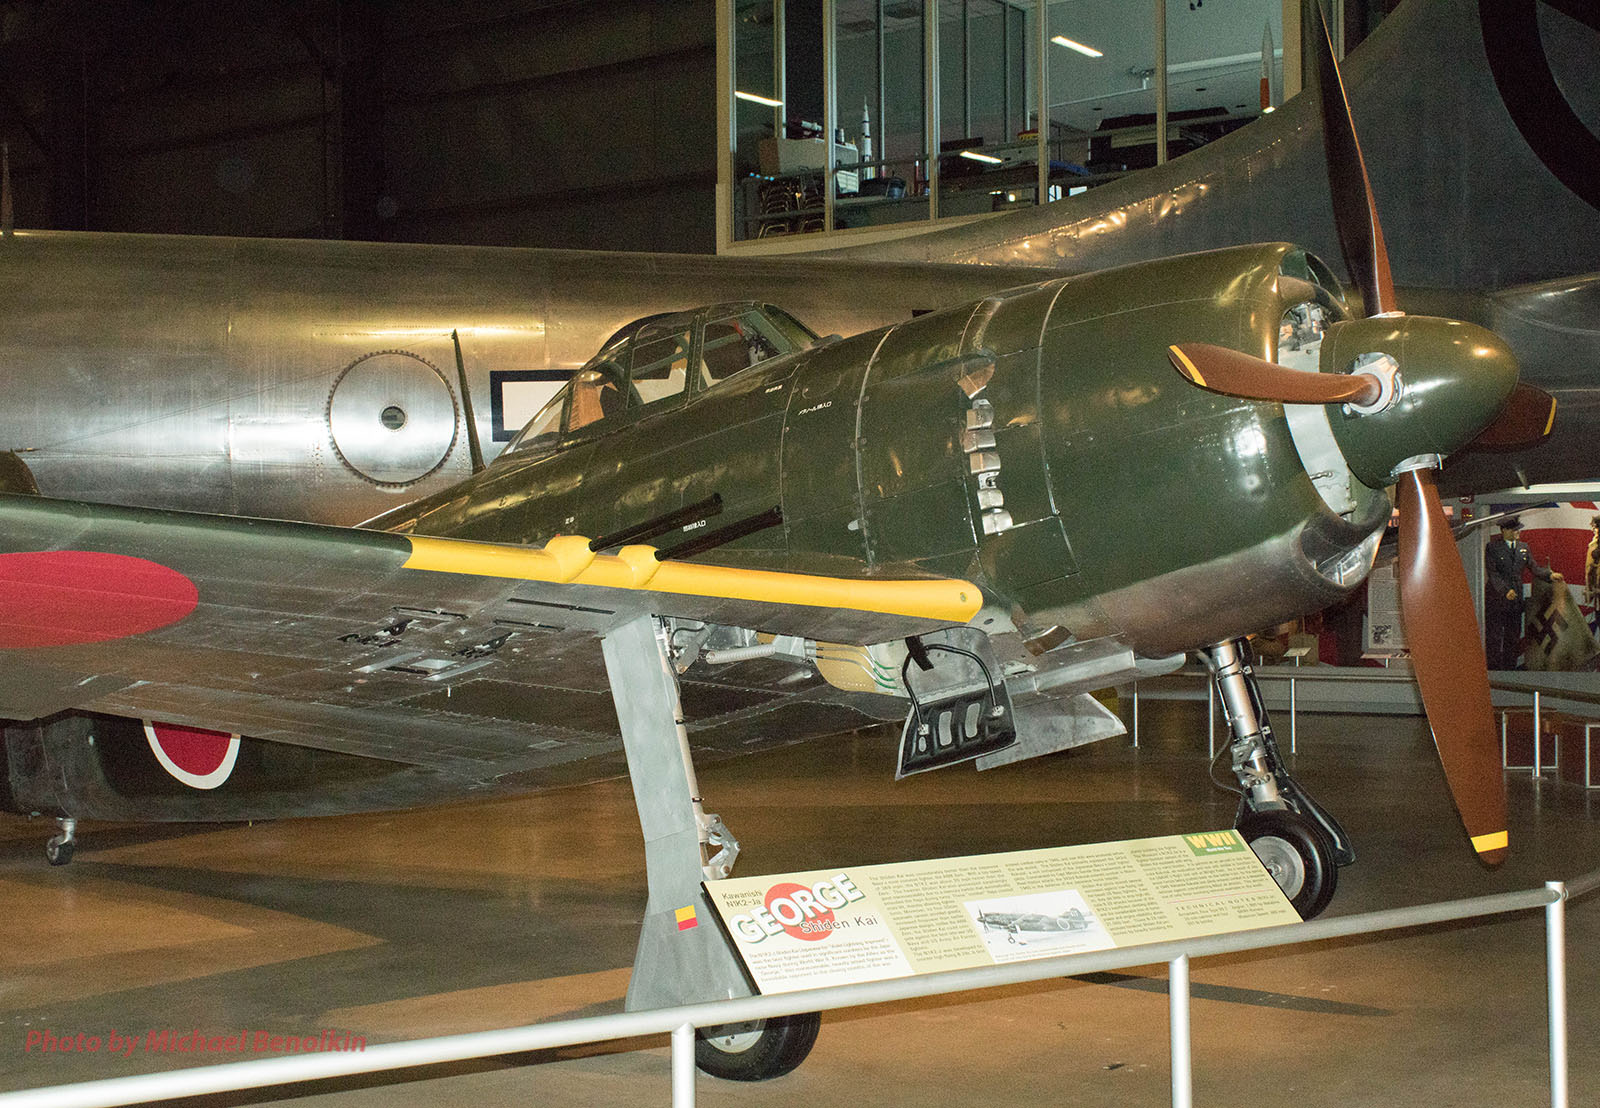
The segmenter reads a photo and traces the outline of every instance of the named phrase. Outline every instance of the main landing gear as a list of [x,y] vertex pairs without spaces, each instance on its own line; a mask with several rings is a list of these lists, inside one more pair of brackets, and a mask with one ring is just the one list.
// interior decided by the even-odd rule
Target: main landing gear
[[[656,617],[641,616],[604,634],[602,645],[645,843],[648,898],[625,1005],[630,1012],[752,995],[741,965],[717,926],[700,883],[728,876],[740,847],[718,817],[703,810],[683,718],[668,626]],[[807,1057],[818,1034],[820,1015],[811,1013],[700,1030],[695,1049],[697,1068],[716,1077],[744,1081],[766,1080],[789,1073]]]
[[695,1053],[697,1067],[710,1075],[728,1080],[759,1081],[781,1076],[793,1070],[806,1058],[815,1042],[820,1026],[820,1013],[803,1013],[795,1015],[728,1026],[702,1031],[697,1039]]
[[57,820],[60,830],[58,834],[48,839],[45,845],[46,858],[50,865],[59,866],[68,864],[73,858],[77,842],[76,835],[76,819],[68,817],[64,817]]
[[1233,736],[1228,750],[1242,797],[1235,825],[1304,920],[1323,912],[1335,892],[1338,867],[1353,863],[1355,855],[1347,833],[1329,813],[1313,800],[1287,770],[1277,747],[1250,660],[1249,644],[1243,639],[1215,644],[1204,653]]

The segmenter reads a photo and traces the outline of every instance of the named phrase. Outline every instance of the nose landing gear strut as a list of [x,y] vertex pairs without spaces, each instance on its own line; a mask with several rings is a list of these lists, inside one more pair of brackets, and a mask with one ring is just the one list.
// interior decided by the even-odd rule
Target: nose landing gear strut
[[1232,734],[1230,746],[1231,765],[1243,796],[1235,824],[1302,917],[1308,919],[1320,913],[1331,900],[1337,881],[1337,869],[1354,861],[1355,855],[1348,834],[1324,808],[1314,801],[1288,770],[1277,747],[1251,661],[1249,644],[1243,639],[1216,643],[1204,652]]

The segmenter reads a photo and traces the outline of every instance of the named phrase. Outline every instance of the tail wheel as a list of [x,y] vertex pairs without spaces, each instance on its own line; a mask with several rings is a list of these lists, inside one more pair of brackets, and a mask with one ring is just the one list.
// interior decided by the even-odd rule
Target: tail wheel
[[1320,828],[1298,813],[1283,809],[1252,811],[1239,820],[1238,829],[1302,918],[1308,920],[1320,914],[1332,899],[1337,883],[1337,868],[1333,848]]
[[739,1081],[762,1081],[788,1074],[808,1056],[816,1040],[820,1025],[820,1013],[805,1013],[794,1015],[700,1030],[695,1049],[696,1063],[699,1069],[715,1077]]

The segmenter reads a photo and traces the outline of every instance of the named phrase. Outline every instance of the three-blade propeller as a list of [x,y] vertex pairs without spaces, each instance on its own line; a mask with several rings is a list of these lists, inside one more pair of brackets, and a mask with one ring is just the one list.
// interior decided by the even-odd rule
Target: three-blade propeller
[[[1397,570],[1403,620],[1414,669],[1450,789],[1475,851],[1489,865],[1504,860],[1508,843],[1504,786],[1490,703],[1486,661],[1470,588],[1439,498],[1434,473],[1444,449],[1421,420],[1412,457],[1394,458],[1383,477],[1396,482],[1401,542]],[[1320,5],[1314,3],[1321,32],[1314,81],[1318,89],[1337,227],[1347,261],[1371,316],[1398,316],[1386,247],[1372,192]],[[1202,343],[1184,343],[1168,348],[1173,365],[1195,385],[1230,396],[1288,404],[1350,405],[1351,418],[1392,422],[1416,419],[1415,404],[1394,405],[1396,381],[1371,372],[1303,373],[1233,350]],[[1472,445],[1492,449],[1534,443],[1549,432],[1555,402],[1540,390],[1523,385],[1511,393],[1497,416],[1492,403],[1467,433],[1482,429]],[[1457,355],[1461,382],[1470,379],[1476,369],[1470,353]],[[1400,396],[1404,396],[1407,366],[1396,345]]]

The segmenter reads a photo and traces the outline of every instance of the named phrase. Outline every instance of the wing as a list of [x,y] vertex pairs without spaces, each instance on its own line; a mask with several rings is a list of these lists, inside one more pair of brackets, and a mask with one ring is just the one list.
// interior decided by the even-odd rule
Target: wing
[[[81,504],[27,496],[0,496],[0,716],[27,721],[70,710],[173,722],[398,763],[455,780],[556,783],[621,772],[620,742],[599,645],[599,637],[643,613],[842,643],[877,643],[968,621],[983,603],[978,587],[963,581],[846,579],[663,561],[649,547],[625,547],[615,555],[594,555],[583,538],[564,536],[539,549],[332,527]],[[762,707],[749,689],[685,683],[685,711],[715,719]]]

